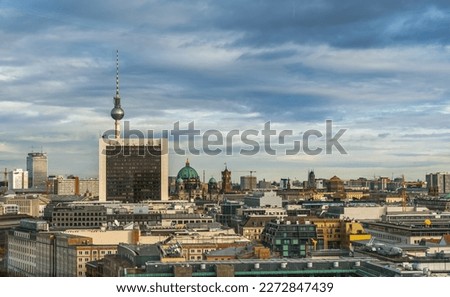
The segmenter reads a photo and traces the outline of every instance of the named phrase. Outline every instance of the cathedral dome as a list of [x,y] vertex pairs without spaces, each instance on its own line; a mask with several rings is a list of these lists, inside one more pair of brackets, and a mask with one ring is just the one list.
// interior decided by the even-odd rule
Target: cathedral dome
[[217,182],[215,178],[213,177],[211,177],[208,183],[209,184],[217,184]]
[[181,178],[183,180],[190,180],[195,179],[199,180],[199,176],[196,170],[190,166],[190,164],[188,160],[186,162],[185,168],[184,166],[178,173],[177,176],[177,180]]

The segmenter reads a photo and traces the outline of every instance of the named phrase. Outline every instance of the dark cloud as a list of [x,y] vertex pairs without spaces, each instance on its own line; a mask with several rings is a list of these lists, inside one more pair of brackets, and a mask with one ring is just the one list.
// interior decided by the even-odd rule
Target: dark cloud
[[[115,89],[115,49],[120,50],[120,89],[127,120],[138,126],[160,127],[171,126],[173,122],[195,120],[204,128],[230,129],[260,125],[269,120],[287,129],[323,123],[327,118],[349,129],[348,136],[353,142],[353,159],[340,159],[334,163],[327,159],[301,159],[283,164],[289,170],[302,164],[315,164],[322,167],[339,166],[343,168],[377,168],[410,166],[406,159],[411,156],[403,154],[403,162],[393,162],[390,158],[409,145],[418,159],[429,146],[423,139],[431,139],[438,143],[429,154],[439,159],[430,161],[429,166],[445,162],[440,150],[448,139],[448,68],[449,18],[450,4],[446,1],[283,1],[145,1],[82,1],[1,1],[0,6],[0,36],[5,46],[0,49],[0,101],[5,107],[0,112],[3,133],[0,140],[7,144],[0,151],[14,160],[18,155],[10,151],[22,149],[24,156],[30,145],[48,143],[61,171],[64,167],[64,151],[78,146],[79,158],[75,149],[69,152],[77,159],[82,159],[86,145],[93,145],[90,163],[96,164],[96,130],[103,131],[112,126],[109,114]],[[76,165],[81,172],[88,161]],[[374,159],[366,162],[367,155]]]
[[[244,32],[244,36],[239,42],[243,44],[259,46],[289,42],[293,42],[301,44],[316,43],[324,43],[339,47],[381,47],[395,43],[422,43],[424,37],[430,42],[447,44],[449,40],[446,34],[442,34],[448,27],[450,20],[448,13],[449,3],[444,1],[430,3],[426,1],[373,1],[369,2],[353,1],[293,1],[284,5],[269,1],[256,1],[237,5],[236,1],[227,1],[218,3],[214,16],[217,21],[211,21],[214,25],[222,29]],[[400,22],[399,30],[389,31],[389,26],[396,22]],[[433,18],[433,13],[443,13],[440,19]]]

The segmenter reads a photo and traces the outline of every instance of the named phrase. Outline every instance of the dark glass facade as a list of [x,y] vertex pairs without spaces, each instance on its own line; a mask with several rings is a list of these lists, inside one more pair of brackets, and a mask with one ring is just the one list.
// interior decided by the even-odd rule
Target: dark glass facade
[[316,226],[312,224],[291,224],[284,222],[269,222],[262,233],[261,237],[264,244],[269,247],[272,251],[280,254],[280,256],[288,258],[293,258],[306,257],[308,243],[311,239],[315,239],[317,237],[316,230]]
[[161,161],[161,146],[133,145],[109,145],[106,149],[106,192],[107,200],[115,200],[135,203],[145,200],[161,200]]

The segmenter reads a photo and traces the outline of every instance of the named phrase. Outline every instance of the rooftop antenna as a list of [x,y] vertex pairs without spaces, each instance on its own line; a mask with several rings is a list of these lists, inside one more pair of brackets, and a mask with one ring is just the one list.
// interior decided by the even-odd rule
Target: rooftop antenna
[[111,115],[114,120],[115,120],[115,138],[118,139],[120,138],[120,121],[124,116],[124,111],[121,107],[119,89],[119,54],[117,49],[116,54],[116,90],[114,98],[113,96],[114,102],[114,107],[111,111]]

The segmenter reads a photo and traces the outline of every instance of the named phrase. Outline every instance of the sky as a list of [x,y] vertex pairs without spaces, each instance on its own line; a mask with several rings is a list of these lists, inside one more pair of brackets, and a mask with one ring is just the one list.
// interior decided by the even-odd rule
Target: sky
[[[130,129],[160,133],[164,130],[187,129],[190,122],[200,133],[193,144],[200,154],[175,152],[173,137],[169,134],[169,174],[175,176],[187,158],[201,176],[218,178],[225,165],[232,171],[233,180],[252,171],[258,179],[275,180],[282,178],[306,180],[308,170],[314,170],[317,177],[329,178],[336,175],[344,179],[379,176],[396,177],[404,175],[407,180],[424,179],[426,173],[449,171],[450,165],[450,82],[450,1],[319,1],[133,1],[14,1],[0,0],[0,152],[0,168],[26,168],[26,155],[34,150],[48,152],[50,174],[98,177],[98,138],[115,125],[110,115],[116,86],[116,50],[119,54],[120,91],[121,103]],[[329,137],[330,152],[326,152],[326,120],[332,123]],[[218,144],[218,133],[225,140],[230,131],[237,131],[229,143]],[[294,145],[294,141],[301,141],[299,153],[286,154]],[[309,135],[307,148],[319,153],[312,155],[303,149],[305,135]],[[246,156],[244,151],[254,148],[255,143],[260,144],[259,152]],[[269,122],[273,135],[264,137],[262,131]],[[179,146],[188,149],[187,137],[181,137]],[[207,154],[206,147],[222,151],[216,155]],[[209,130],[215,130],[215,135],[203,141]],[[270,139],[271,154],[263,149]],[[282,142],[279,135],[287,135]]]

